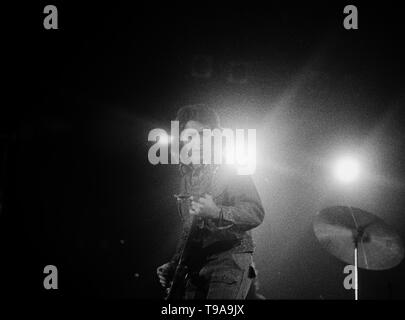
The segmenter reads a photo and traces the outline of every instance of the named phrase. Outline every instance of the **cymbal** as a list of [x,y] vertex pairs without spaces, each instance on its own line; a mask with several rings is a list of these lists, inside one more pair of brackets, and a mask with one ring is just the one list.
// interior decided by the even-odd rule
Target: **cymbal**
[[404,256],[404,245],[399,235],[379,217],[358,208],[342,206],[335,206],[321,210],[316,217],[313,226],[315,234],[323,248],[339,259],[349,264],[354,265],[354,251],[356,239],[357,239],[358,255],[358,267],[371,270],[383,270],[392,268],[399,264]]

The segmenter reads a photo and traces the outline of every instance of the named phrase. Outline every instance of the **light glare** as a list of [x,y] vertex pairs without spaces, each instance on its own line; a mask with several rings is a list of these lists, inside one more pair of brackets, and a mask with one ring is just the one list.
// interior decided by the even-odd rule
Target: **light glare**
[[341,158],[336,161],[334,168],[334,175],[337,180],[345,184],[354,182],[358,179],[360,172],[360,165],[357,159],[347,156]]

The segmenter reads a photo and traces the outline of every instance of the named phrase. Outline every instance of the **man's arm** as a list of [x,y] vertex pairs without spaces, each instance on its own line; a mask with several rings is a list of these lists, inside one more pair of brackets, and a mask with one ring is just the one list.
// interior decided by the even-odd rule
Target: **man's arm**
[[223,204],[216,205],[212,196],[208,194],[196,201],[192,201],[190,212],[191,215],[196,215],[212,219],[217,225],[217,227],[224,229],[235,228],[241,231],[247,231],[261,224],[264,218],[264,210],[259,196],[250,176],[235,176],[233,177],[228,177],[225,200]]
[[227,198],[229,205],[220,205],[219,222],[220,225],[232,225],[244,231],[254,228],[261,224],[264,218],[265,213],[258,193],[250,176],[235,176],[228,185],[227,192]]

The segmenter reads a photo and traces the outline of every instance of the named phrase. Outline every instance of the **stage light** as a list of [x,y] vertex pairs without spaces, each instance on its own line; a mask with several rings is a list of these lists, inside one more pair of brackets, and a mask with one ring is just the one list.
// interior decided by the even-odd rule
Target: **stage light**
[[166,134],[167,135],[163,135],[159,137],[159,139],[158,143],[162,145],[169,145],[172,140],[172,137],[171,136]]
[[248,138],[246,142],[243,130],[236,129],[236,139],[235,143],[230,145],[226,145],[224,149],[225,161],[226,163],[234,165],[239,175],[250,175],[254,174],[256,167],[256,130],[248,130]]
[[336,160],[333,170],[334,176],[339,182],[346,184],[354,182],[359,178],[360,172],[360,164],[358,160],[354,157],[349,156],[345,156]]

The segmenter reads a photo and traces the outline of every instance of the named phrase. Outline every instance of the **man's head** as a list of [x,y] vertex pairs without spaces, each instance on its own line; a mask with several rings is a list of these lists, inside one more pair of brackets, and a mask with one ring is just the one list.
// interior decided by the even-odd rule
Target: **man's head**
[[[180,132],[186,129],[194,129],[194,132],[199,135],[200,146],[193,146],[193,151],[197,153],[202,162],[202,158],[203,142],[204,141],[203,134],[203,129],[211,129],[211,130],[220,128],[220,123],[219,118],[217,114],[212,108],[207,105],[203,104],[196,104],[194,105],[188,105],[183,107],[178,110],[176,119],[179,121],[179,126]],[[212,139],[211,133],[208,139]],[[184,145],[185,141],[180,144]]]
[[219,118],[216,112],[212,108],[205,104],[195,104],[191,105],[187,105],[183,107],[178,110],[176,119],[179,120],[180,132],[187,128],[193,128],[199,131],[199,127],[210,129],[220,128],[220,123]]

